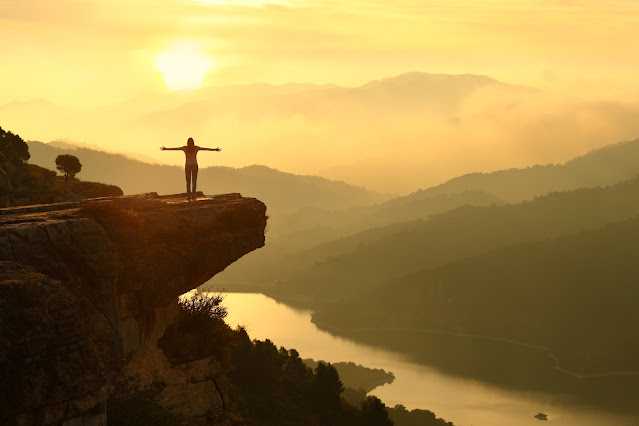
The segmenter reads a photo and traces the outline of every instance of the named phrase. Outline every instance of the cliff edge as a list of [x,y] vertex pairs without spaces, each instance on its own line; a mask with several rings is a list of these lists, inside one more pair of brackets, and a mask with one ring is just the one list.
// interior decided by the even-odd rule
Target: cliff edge
[[178,296],[202,284],[245,254],[264,245],[266,207],[262,202],[236,194],[202,197],[190,204],[177,196],[160,196],[152,194],[99,199],[47,205],[0,209],[0,378],[0,424],[106,424],[106,406],[110,395],[118,387],[142,391],[151,387],[159,389],[155,397],[176,416],[192,423],[223,419],[225,407],[224,393],[215,379],[220,367],[213,357],[182,363],[168,360],[157,343],[178,314]]

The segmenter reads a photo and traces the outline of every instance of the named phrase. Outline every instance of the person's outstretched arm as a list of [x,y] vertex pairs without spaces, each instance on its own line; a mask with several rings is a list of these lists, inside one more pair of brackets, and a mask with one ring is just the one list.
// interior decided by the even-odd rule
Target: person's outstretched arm
[[209,148],[201,147],[198,149],[208,151],[221,151],[221,148],[217,147],[218,148]]
[[183,150],[183,148],[182,147],[170,148],[166,148],[163,146],[162,145],[160,149],[163,151],[166,150]]

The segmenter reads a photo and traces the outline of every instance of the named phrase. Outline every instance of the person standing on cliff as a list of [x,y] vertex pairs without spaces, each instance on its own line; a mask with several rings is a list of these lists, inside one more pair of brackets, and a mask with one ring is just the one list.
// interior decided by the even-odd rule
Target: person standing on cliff
[[[186,184],[188,201],[195,200],[196,196],[196,191],[198,171],[197,154],[200,151],[221,151],[221,148],[208,148],[195,146],[193,138],[189,138],[186,146],[171,148],[166,148],[162,145],[161,149],[162,151],[169,150],[180,150],[184,152],[186,157],[185,170]],[[192,182],[192,191],[191,188],[191,180]]]

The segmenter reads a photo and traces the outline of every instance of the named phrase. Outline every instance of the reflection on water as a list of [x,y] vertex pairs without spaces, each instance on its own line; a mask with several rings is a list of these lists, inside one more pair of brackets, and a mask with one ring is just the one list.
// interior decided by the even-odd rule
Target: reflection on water
[[401,404],[410,409],[418,408],[431,410],[438,416],[459,425],[497,426],[528,425],[541,425],[533,416],[539,412],[550,414],[547,423],[566,426],[639,425],[639,419],[632,419],[609,413],[561,405],[560,399],[549,395],[508,391],[476,381],[446,375],[430,367],[407,361],[401,355],[337,337],[318,329],[311,321],[311,312],[292,308],[260,294],[244,294],[232,293],[225,295],[225,304],[229,311],[227,322],[230,326],[245,325],[252,339],[269,339],[279,346],[297,349],[302,357],[332,362],[351,361],[372,368],[380,368],[394,373],[396,378],[392,384],[380,387],[371,392],[390,406]]

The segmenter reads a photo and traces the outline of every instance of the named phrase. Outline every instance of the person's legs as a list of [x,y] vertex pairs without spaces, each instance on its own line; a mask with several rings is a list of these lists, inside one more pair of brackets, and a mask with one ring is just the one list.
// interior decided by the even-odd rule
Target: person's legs
[[186,190],[188,199],[192,198],[191,197],[191,178],[192,166],[190,165],[186,165],[185,168],[186,186]]
[[198,165],[193,165],[192,168],[192,178],[193,182],[192,187],[192,195],[195,200],[196,195],[196,191],[198,172]]

